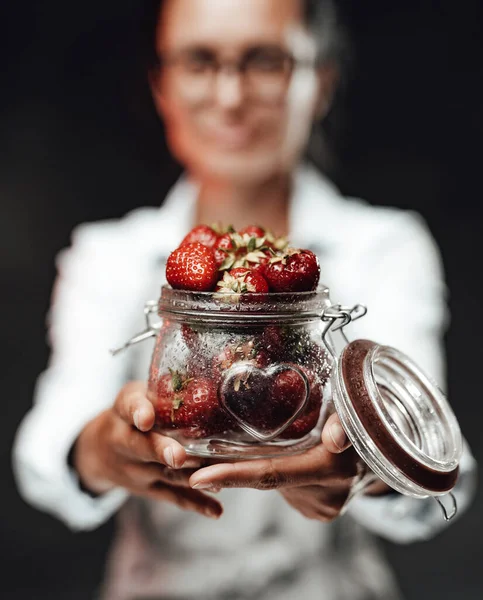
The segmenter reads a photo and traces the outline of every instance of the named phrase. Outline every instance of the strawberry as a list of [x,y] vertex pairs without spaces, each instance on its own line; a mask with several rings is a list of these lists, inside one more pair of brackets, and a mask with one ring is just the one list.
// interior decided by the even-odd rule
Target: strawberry
[[284,253],[289,246],[289,242],[287,238],[283,236],[275,236],[270,230],[266,230],[264,237],[265,237],[265,244],[276,252],[279,253]]
[[269,263],[265,268],[264,273],[265,277],[269,284],[271,291],[276,292],[297,292],[312,291],[316,289],[320,278],[320,268],[318,259],[314,253],[308,250],[288,249],[284,255],[277,256],[271,259]]
[[[307,435],[317,424],[322,406],[323,398],[323,386],[318,376],[311,370],[299,365],[297,366],[303,371],[307,377],[310,388],[310,392],[309,399],[304,411],[295,420],[279,437],[286,439],[299,439]],[[287,385],[291,382],[287,378],[281,382],[285,385],[285,389],[279,385],[279,389],[283,392],[282,397],[296,408],[294,401],[295,385],[300,388],[302,382],[299,377],[299,382],[297,385],[292,377],[293,390]],[[292,416],[295,410],[292,410]]]
[[303,400],[305,396],[305,385],[299,374],[292,370],[286,370],[277,373],[273,381],[267,396],[267,404],[269,408],[270,416],[270,422],[273,429],[278,428],[294,415]]
[[189,351],[186,361],[186,369],[189,377],[198,377],[204,375],[210,364],[209,358],[211,354],[208,349],[212,347],[207,346],[207,333],[205,328],[197,325],[189,325],[184,322],[181,326],[181,336]]
[[227,297],[230,301],[239,302],[242,300],[248,302],[261,300],[260,296],[252,296],[252,294],[264,294],[268,293],[269,289],[268,285],[264,277],[257,272],[246,268],[236,268],[224,273],[223,279],[217,283],[216,293],[219,298]]
[[237,362],[242,362],[251,364],[259,368],[263,368],[269,365],[268,354],[263,350],[257,350],[253,339],[247,339],[246,341],[235,344],[227,345],[220,354],[213,359],[212,368],[212,373],[215,381],[219,381],[221,377],[222,372],[228,369]]
[[185,437],[196,438],[206,437],[215,433],[219,433],[234,426],[228,414],[223,411],[218,402],[216,385],[209,379],[205,378],[193,379],[178,371],[170,370],[170,373],[163,376],[158,380],[157,389],[157,395],[155,408],[156,414],[156,424],[163,429],[179,429]]
[[238,234],[239,233],[242,237],[246,234],[250,236],[251,237],[260,238],[264,238],[265,236],[265,229],[259,226],[251,225],[239,230]]
[[203,292],[212,291],[216,284],[218,277],[218,270],[212,250],[198,242],[183,245],[171,253],[168,259],[166,267],[166,278],[169,284],[175,289]]
[[[314,371],[320,381],[321,385],[325,385],[330,375],[332,368],[332,361],[326,349],[322,347],[319,341],[314,340],[309,332],[303,328],[295,327],[286,327],[281,328],[282,338],[282,344],[278,346],[281,351],[277,358],[272,358],[281,362],[289,362],[293,361],[295,364],[302,365]],[[262,338],[265,348],[269,349],[268,343],[271,337]],[[274,334],[272,334],[272,339],[274,338]]]
[[[305,385],[299,374],[293,370],[286,370],[278,373],[275,378],[272,385],[266,402],[271,406],[273,422],[273,426],[278,427],[292,417],[299,407],[305,395]],[[307,405],[300,417],[315,410],[320,410],[322,403],[322,388],[319,380],[315,373],[306,368],[299,365],[298,368],[303,371],[308,380],[309,386],[309,397]]]
[[279,437],[283,439],[301,439],[310,433],[314,428],[317,425],[320,414],[320,409],[314,409],[308,412],[305,412],[294,421]]
[[[274,408],[274,418],[280,425],[288,420],[295,412],[300,404],[300,400],[304,393],[304,384],[294,371],[286,371],[278,374],[270,392],[271,396],[270,402]],[[298,439],[308,434],[317,424],[323,401],[323,391],[321,382],[315,373],[305,367],[298,365],[307,377],[310,388],[308,403],[304,411],[297,418],[279,437],[286,439]]]
[[173,403],[175,394],[180,392],[186,385],[189,381],[186,376],[179,372],[170,369],[170,373],[162,376],[158,379],[156,386],[156,401],[155,405],[156,423],[160,425],[164,428],[173,428]]
[[219,237],[218,233],[212,228],[206,225],[200,225],[193,228],[185,237],[181,242],[180,247],[184,245],[193,243],[198,242],[207,247],[213,248],[217,242]]
[[218,238],[214,248],[214,255],[217,266],[221,267],[227,256],[237,250],[231,233],[226,233]]
[[251,270],[257,272],[261,275],[264,276],[265,269],[273,255],[271,254],[269,249],[264,250],[260,250],[255,253],[249,253],[242,258],[240,262],[241,262],[242,266]]
[[247,234],[230,233],[220,237],[214,249],[215,259],[221,271],[229,270],[240,267],[249,268],[253,270],[258,269],[262,269],[268,262],[273,254],[270,248],[265,242],[265,238],[254,237]]
[[267,397],[270,387],[270,379],[260,371],[247,369],[247,370],[232,378],[224,390],[224,401],[231,411],[235,413],[239,419],[261,430],[271,431],[272,427],[272,421],[270,407],[267,401]]
[[231,225],[225,226],[220,222],[216,222],[211,225],[211,227],[217,234],[220,237],[228,233],[235,233],[235,228]]
[[181,391],[174,395],[173,406],[173,423],[176,428],[191,430],[191,434],[194,434],[193,428],[203,428],[204,431],[210,431],[214,432],[219,429],[222,422],[223,412],[218,402],[217,389],[213,381],[207,378],[200,378],[188,381]]
[[279,326],[273,325],[269,325],[264,328],[260,338],[259,344],[261,348],[263,348],[273,362],[277,362],[280,361],[284,352],[285,341],[284,330]]
[[184,323],[181,326],[181,335],[186,345],[191,352],[194,353],[198,352],[201,344],[200,339],[203,329]]
[[156,388],[155,414],[156,420],[156,424],[164,428],[172,428],[173,426],[171,419],[173,397],[174,393],[172,383],[172,376],[168,374],[160,377],[157,383]]

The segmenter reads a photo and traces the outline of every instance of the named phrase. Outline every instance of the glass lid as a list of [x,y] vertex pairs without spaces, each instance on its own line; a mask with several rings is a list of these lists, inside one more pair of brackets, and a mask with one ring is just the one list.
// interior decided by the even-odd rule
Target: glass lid
[[444,495],[454,487],[458,476],[458,466],[462,451],[462,440],[458,422],[442,391],[412,360],[398,350],[366,340],[356,340],[346,345],[340,355],[333,375],[334,403],[342,423],[354,447],[369,467],[386,483],[403,494],[419,497]]

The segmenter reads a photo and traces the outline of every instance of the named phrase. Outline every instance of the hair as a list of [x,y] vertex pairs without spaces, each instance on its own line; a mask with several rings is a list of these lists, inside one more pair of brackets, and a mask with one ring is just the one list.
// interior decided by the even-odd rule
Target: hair
[[[330,111],[321,123],[314,124],[312,135],[308,145],[307,158],[323,171],[332,171],[335,167],[335,156],[332,149],[334,140],[338,136],[339,122],[337,110],[349,62],[349,44],[345,31],[340,22],[334,0],[300,0],[303,4],[305,23],[317,42],[317,61],[319,65],[330,63],[338,70],[339,83],[334,101]],[[164,0],[145,0],[143,7],[142,26],[142,59],[147,70],[151,71],[159,66],[159,59],[156,48],[157,28]]]
[[[340,24],[334,0],[301,0],[304,6],[304,13],[306,25],[318,43],[318,60],[324,62],[329,60],[338,64],[343,61],[345,52],[346,40]],[[145,61],[148,68],[155,68],[158,64],[158,58],[156,50],[156,40],[158,21],[165,0],[146,0],[143,12],[143,34],[145,49]]]

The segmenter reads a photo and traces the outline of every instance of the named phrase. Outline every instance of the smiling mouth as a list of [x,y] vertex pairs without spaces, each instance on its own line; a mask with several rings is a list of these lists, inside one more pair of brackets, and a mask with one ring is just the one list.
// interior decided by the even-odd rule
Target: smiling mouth
[[218,145],[227,149],[241,149],[248,146],[252,139],[251,133],[249,131],[246,127],[218,127],[211,129],[208,133],[209,137]]

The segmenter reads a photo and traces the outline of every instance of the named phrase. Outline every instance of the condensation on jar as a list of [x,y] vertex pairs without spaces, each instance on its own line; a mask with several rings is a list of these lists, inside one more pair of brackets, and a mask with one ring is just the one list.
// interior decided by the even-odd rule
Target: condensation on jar
[[204,456],[221,455],[236,458],[283,455],[301,452],[320,442],[321,428],[333,406],[330,402],[330,378],[333,361],[322,339],[324,325],[319,316],[330,303],[327,290],[289,294],[251,295],[249,301],[214,294],[176,291],[164,286],[158,306],[162,324],[157,337],[149,374],[148,396],[155,407],[157,430],[181,442],[190,453]]

